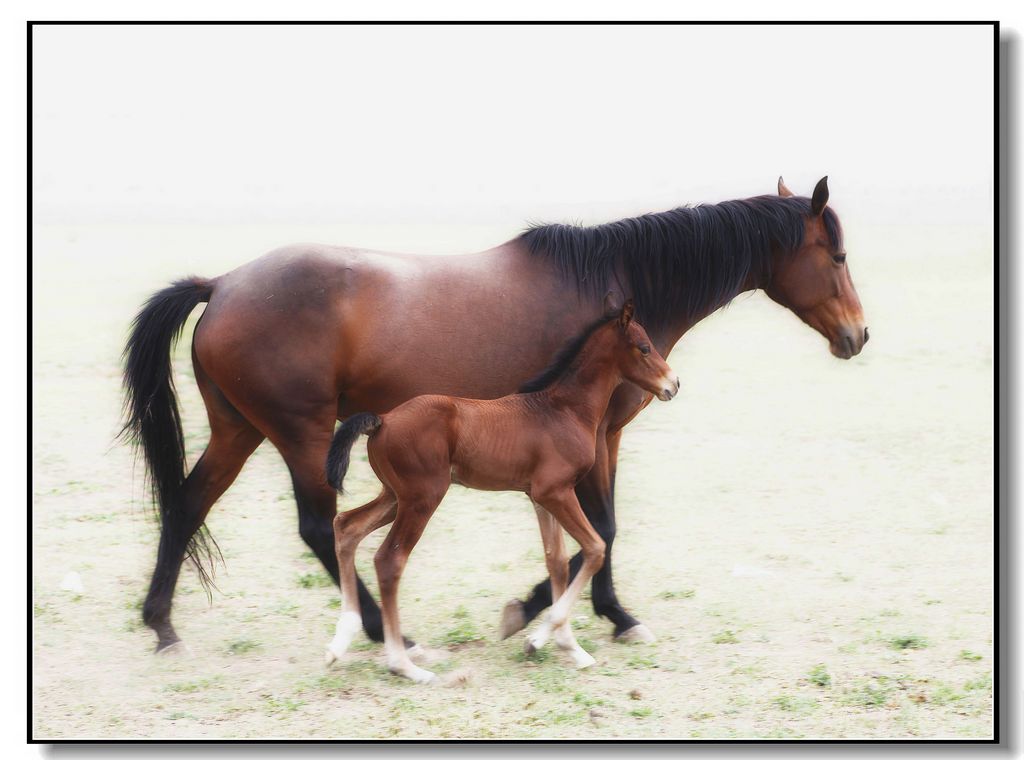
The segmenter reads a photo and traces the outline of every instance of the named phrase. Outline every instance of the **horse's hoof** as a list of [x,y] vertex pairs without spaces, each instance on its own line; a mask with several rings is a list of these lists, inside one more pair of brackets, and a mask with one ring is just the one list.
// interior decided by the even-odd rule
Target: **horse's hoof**
[[525,628],[527,622],[525,618],[524,605],[522,601],[516,599],[507,603],[503,609],[502,614],[499,631],[500,638],[504,640],[515,633]]
[[638,624],[617,635],[614,640],[623,643],[654,643],[657,639],[647,626],[642,624]]
[[524,643],[524,652],[527,656],[531,656],[539,650],[535,643],[532,639],[528,637]]
[[158,645],[155,654],[159,656],[172,657],[184,657],[191,656],[192,653],[189,647],[182,640],[178,640],[165,645]]
[[324,661],[326,667],[332,666],[334,662],[335,662],[339,659],[329,647],[325,649]]

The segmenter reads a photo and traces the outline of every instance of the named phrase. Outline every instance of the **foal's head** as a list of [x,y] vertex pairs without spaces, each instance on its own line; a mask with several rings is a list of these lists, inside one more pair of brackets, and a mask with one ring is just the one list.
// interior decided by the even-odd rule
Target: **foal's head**
[[633,319],[634,309],[633,301],[629,300],[606,328],[600,331],[601,339],[606,340],[617,371],[623,379],[632,383],[663,401],[670,401],[679,390],[680,384],[678,377],[653,345],[645,329]]
[[[828,339],[831,353],[836,357],[848,359],[860,352],[869,337],[860,301],[852,281],[836,220],[825,215],[829,195],[826,176],[817,183],[811,199],[809,213],[804,220],[804,237],[798,249],[774,257],[771,280],[764,290],[774,300],[797,314],[801,319]],[[784,197],[794,196],[779,177],[778,194]]]

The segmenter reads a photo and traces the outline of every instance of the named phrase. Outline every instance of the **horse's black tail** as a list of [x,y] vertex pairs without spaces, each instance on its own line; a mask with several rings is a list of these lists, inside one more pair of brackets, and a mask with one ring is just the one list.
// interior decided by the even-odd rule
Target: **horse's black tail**
[[377,430],[382,424],[381,418],[371,413],[358,413],[345,420],[334,435],[329,451],[327,461],[327,477],[329,484],[339,492],[343,493],[342,485],[349,466],[351,449],[358,437],[364,433],[371,434]]
[[[142,450],[147,466],[149,483],[159,512],[164,540],[168,533],[183,533],[193,527],[184,524],[186,519],[181,502],[182,487],[185,479],[185,450],[172,373],[171,350],[192,310],[200,303],[209,301],[213,288],[210,281],[193,277],[178,281],[153,295],[135,318],[123,353],[124,423],[120,437]],[[196,567],[203,586],[209,589],[216,543],[202,526],[187,540],[186,553]]]

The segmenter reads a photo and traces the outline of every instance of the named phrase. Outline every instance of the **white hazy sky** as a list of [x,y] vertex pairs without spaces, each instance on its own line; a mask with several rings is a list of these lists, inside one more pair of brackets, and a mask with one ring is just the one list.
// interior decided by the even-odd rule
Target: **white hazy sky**
[[78,27],[36,27],[34,38],[34,199],[37,222],[169,222],[499,223],[562,219],[601,220],[678,205],[772,192],[779,173],[797,193],[808,194],[819,176],[829,173],[834,202],[843,214],[882,224],[958,221],[985,224],[992,218],[992,33],[990,27],[686,27]]

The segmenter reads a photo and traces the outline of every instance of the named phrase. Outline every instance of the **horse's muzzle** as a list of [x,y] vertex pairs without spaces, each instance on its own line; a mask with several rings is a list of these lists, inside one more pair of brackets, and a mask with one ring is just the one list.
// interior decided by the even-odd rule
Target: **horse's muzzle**
[[868,327],[852,328],[845,327],[840,329],[838,339],[834,341],[830,342],[830,350],[833,355],[842,359],[849,359],[859,354],[869,339]]

